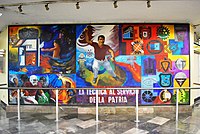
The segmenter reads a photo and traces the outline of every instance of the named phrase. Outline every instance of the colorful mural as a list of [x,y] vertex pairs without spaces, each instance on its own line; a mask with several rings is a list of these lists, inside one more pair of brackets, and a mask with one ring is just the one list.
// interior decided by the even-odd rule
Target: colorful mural
[[[99,96],[98,100],[100,105],[135,105],[135,90],[122,90],[114,89],[120,87],[125,88],[129,87],[138,88],[142,87],[150,90],[140,90],[139,97],[139,101],[140,105],[175,104],[176,98],[176,91],[170,88],[177,87],[189,87],[190,70],[189,59],[189,24],[135,24],[85,25],[61,25],[49,25],[27,26],[9,26],[9,87],[49,87],[53,90],[21,90],[21,104],[55,104],[55,88],[66,88],[66,90],[59,90],[58,100],[60,105],[93,105],[96,101],[95,95],[97,91],[93,88],[106,88],[98,91]],[[179,93],[179,104],[189,104],[189,89],[181,89]],[[9,90],[9,104],[17,104],[16,100],[17,94],[16,90]],[[90,90],[82,89],[76,90],[72,88],[91,88]],[[165,88],[161,91],[159,88]]]

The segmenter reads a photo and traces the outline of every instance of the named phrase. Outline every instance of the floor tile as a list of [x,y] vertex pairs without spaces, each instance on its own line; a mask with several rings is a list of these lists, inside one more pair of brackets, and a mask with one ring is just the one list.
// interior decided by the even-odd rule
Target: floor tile
[[19,122],[17,119],[17,113],[6,113],[0,106],[0,134],[17,134],[21,133],[22,134],[58,134],[56,133],[63,134],[137,134],[135,133],[142,134],[185,134],[200,134],[199,124],[200,124],[200,107],[194,107],[193,113],[180,113],[178,122],[175,121],[175,114],[170,115],[165,113],[161,113],[153,114],[155,113],[139,115],[140,122],[135,124],[135,116],[117,115],[99,115],[99,121],[97,124],[95,119],[95,115],[89,114],[84,114],[78,115],[77,113],[71,114],[67,113],[63,113],[59,114],[59,120],[57,123],[55,120],[55,114],[33,113],[28,112],[26,113],[21,113],[21,119]]
[[48,119],[56,119],[56,115],[54,114],[48,114],[43,117],[46,117]]
[[106,134],[106,132],[102,131],[100,132],[96,133],[98,134]]
[[75,133],[81,130],[82,129],[77,126],[68,126],[70,127],[66,127],[65,129],[67,133]]
[[116,134],[114,131],[107,129],[103,131],[105,132],[103,133],[108,134]]
[[[190,116],[184,120],[183,119],[183,123],[187,123],[196,124],[200,124],[200,118],[197,117],[196,116],[194,117]],[[200,113],[199,112],[199,117],[200,117]]]
[[150,132],[140,129],[136,128],[135,128],[133,128],[121,134],[146,134]]
[[[96,121],[93,119],[85,121],[84,121],[80,123],[79,123],[76,125],[84,129],[87,128],[91,127],[92,126],[96,125]],[[98,123],[100,123],[99,121]]]
[[147,121],[147,122],[156,124],[161,125],[162,125],[168,121],[171,120],[166,118],[160,117],[156,116],[158,117],[156,117],[152,119]]

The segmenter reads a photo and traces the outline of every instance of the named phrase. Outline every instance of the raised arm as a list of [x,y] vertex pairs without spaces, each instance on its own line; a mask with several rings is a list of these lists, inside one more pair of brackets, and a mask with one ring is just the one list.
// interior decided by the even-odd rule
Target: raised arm
[[90,41],[89,39],[88,32],[88,28],[85,28],[84,30],[85,36],[85,40],[87,43],[91,45],[92,43],[91,39]]
[[41,51],[54,51],[54,50],[58,48],[56,47],[52,47],[54,48],[45,48],[47,49],[42,48]]
[[115,57],[114,52],[111,48],[107,50],[110,52],[110,53],[112,57],[111,56],[111,61],[115,61]]

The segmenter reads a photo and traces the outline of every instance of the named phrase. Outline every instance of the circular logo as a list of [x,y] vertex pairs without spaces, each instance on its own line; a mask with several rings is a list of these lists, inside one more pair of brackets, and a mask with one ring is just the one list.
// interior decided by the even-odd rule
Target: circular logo
[[167,90],[162,90],[159,95],[159,99],[163,102],[165,103],[170,101],[172,97],[172,94]]

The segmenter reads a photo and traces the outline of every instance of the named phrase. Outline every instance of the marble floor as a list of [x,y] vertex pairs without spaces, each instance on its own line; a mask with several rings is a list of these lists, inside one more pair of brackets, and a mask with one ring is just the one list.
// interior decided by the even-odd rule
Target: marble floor
[[200,126],[199,128],[200,120],[200,106],[196,105],[194,108],[192,113],[185,113],[179,114],[179,120],[177,123],[175,120],[175,113],[167,114],[168,113],[152,114],[148,114],[140,115],[139,118],[140,122],[138,123],[135,122],[135,117],[126,115],[103,115],[99,116],[99,120],[98,124],[95,120],[95,115],[87,115],[69,114],[71,115],[64,114],[60,114],[58,123],[55,120],[55,114],[33,113],[21,113],[21,119],[19,122],[17,119],[17,113],[13,112],[14,113],[6,113],[5,110],[0,107],[0,134],[200,134]]

